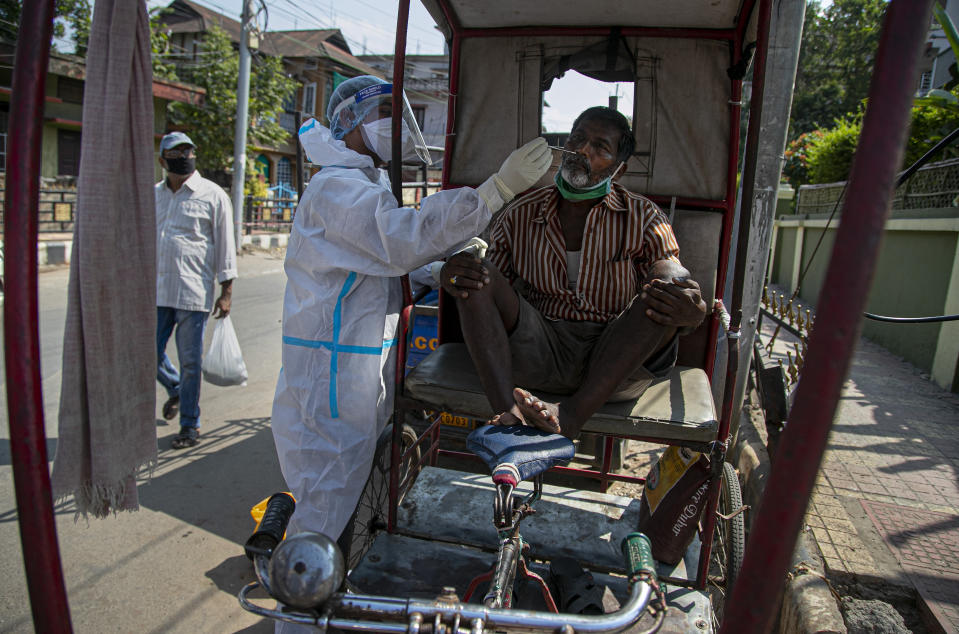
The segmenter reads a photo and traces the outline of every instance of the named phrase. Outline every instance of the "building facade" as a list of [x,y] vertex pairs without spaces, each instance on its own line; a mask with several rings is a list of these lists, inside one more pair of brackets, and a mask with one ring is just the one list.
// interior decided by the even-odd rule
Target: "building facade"
[[[42,145],[42,160],[41,175],[44,179],[55,180],[69,186],[79,173],[83,101],[86,71],[84,58],[51,51],[46,80]],[[172,101],[202,105],[205,94],[203,89],[188,84],[154,79],[152,89],[154,101],[154,136],[157,143],[167,127],[166,113],[167,105]],[[6,172],[6,155],[12,75],[12,67],[0,68],[0,172]],[[0,51],[13,55],[16,42],[0,42]],[[157,166],[157,181],[161,175]]]
[[[262,175],[268,186],[296,187],[298,183],[295,172],[297,147],[296,136],[298,115],[302,122],[313,116],[326,126],[325,110],[331,94],[338,84],[348,78],[364,74],[383,75],[375,69],[352,55],[348,44],[339,29],[317,30],[271,31],[261,35],[256,45],[261,54],[281,58],[285,72],[297,82],[297,90],[284,102],[278,123],[291,134],[285,143],[275,147],[248,147],[247,153],[253,161],[255,170]],[[223,29],[238,48],[242,25],[235,20],[189,0],[174,0],[160,19],[168,33],[172,55],[169,59],[175,64],[197,63],[202,37],[214,24]],[[304,164],[303,184],[308,180],[310,167]]]
[[[923,96],[933,89],[940,89],[954,78],[949,70],[957,61],[944,31],[937,21],[933,18],[920,66],[920,76],[917,88],[917,96]],[[959,0],[939,0],[953,24],[959,26]]]

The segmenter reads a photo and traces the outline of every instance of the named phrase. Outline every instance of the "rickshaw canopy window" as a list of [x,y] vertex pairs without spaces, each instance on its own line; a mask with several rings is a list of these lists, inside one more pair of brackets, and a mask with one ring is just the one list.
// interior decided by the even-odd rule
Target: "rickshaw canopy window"
[[562,77],[569,70],[574,70],[588,77],[605,82],[634,82],[636,77],[636,62],[627,42],[620,34],[620,29],[614,29],[607,41],[598,43],[570,55],[562,55],[544,59],[542,66],[541,90],[545,92],[549,90],[554,79]]
[[[717,40],[628,36],[624,38],[633,55],[635,95],[632,115],[635,150],[620,181],[627,189],[651,195],[674,196],[721,201],[727,196],[727,159],[730,147],[730,115],[733,93],[727,72],[730,62],[728,42]],[[496,166],[499,156],[541,134],[542,80],[559,58],[568,57],[572,63],[582,51],[602,49],[603,65],[608,36],[466,37],[462,39],[458,91],[453,118],[450,184],[476,186]],[[556,172],[551,170],[536,186],[550,185]],[[599,90],[596,105],[606,105],[607,95]],[[571,64],[571,70],[584,71],[578,64]]]

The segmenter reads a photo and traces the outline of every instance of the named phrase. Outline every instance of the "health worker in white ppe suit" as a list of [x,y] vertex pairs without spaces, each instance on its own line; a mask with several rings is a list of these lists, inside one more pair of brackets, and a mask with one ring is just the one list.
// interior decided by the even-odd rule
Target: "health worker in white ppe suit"
[[[467,187],[439,192],[423,199],[420,210],[398,205],[385,171],[378,169],[391,159],[391,84],[370,75],[344,81],[332,94],[327,111],[330,129],[311,119],[302,126],[298,134],[309,161],[323,168],[312,178],[296,210],[285,263],[287,277],[282,326],[282,363],[272,411],[272,428],[282,473],[297,502],[289,534],[309,530],[337,539],[349,521],[370,471],[376,441],[392,413],[398,316],[402,306],[401,275],[450,255],[486,227],[493,213],[518,194],[533,185],[547,170],[552,157],[544,139],[539,138],[510,153],[497,173],[475,189]],[[407,103],[404,108],[403,159],[429,161],[429,154]]]

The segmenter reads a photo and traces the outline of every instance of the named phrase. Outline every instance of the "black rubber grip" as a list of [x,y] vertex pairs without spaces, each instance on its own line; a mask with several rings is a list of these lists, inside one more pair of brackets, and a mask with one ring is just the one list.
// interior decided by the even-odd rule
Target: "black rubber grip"
[[252,560],[257,551],[261,554],[265,551],[272,551],[283,538],[288,524],[295,508],[295,501],[290,494],[282,492],[273,495],[269,499],[263,516],[252,535],[245,544],[246,555]]

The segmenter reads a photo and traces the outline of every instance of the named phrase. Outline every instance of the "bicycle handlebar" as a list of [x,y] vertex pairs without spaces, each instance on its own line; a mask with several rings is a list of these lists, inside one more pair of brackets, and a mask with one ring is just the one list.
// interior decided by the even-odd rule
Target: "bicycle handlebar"
[[[311,625],[324,630],[328,628],[350,631],[370,631],[371,625],[381,632],[404,632],[421,630],[421,625],[434,622],[438,618],[445,624],[458,623],[468,624],[468,628],[448,626],[448,631],[467,634],[512,628],[525,630],[562,631],[564,627],[571,627],[576,632],[618,632],[638,621],[654,593],[648,583],[643,581],[633,584],[628,601],[616,612],[595,616],[497,608],[490,608],[477,604],[451,603],[417,599],[400,599],[381,596],[336,594],[319,617],[303,612],[272,610],[252,604],[246,595],[260,585],[256,582],[249,584],[240,591],[238,598],[244,609],[261,616],[294,623]],[[337,616],[337,612],[347,612],[348,616]],[[373,620],[361,620],[365,616],[371,616]]]
[[[268,609],[249,602],[247,595],[262,584],[251,582],[239,592],[238,599],[243,608],[257,615],[293,623],[313,625],[323,630],[330,628],[351,631],[369,631],[373,624],[377,631],[390,632],[423,631],[438,619],[454,634],[479,634],[487,630],[515,628],[523,630],[561,631],[590,632],[617,632],[638,621],[658,588],[655,567],[648,538],[641,533],[632,533],[623,540],[622,548],[630,577],[630,596],[617,612],[595,616],[497,608],[491,608],[478,604],[343,593],[335,593],[326,604],[313,613],[283,609]],[[257,556],[254,561],[258,578],[266,580],[267,557]],[[655,631],[661,624],[663,615],[661,611],[654,626],[649,632]]]

